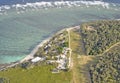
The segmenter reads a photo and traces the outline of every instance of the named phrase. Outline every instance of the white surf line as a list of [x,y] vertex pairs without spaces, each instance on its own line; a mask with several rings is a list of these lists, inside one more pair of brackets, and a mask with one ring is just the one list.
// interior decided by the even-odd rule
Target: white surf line
[[32,8],[36,8],[34,9],[39,8],[37,9],[42,8],[50,8],[57,7],[55,8],[67,7],[71,7],[84,5],[89,6],[101,6],[105,8],[109,8],[109,4],[111,4],[106,2],[100,1],[54,1],[48,2],[43,1],[39,2],[31,3],[21,4],[7,5],[1,6],[0,9],[4,11],[5,10],[7,10],[15,8],[16,10],[21,9]]

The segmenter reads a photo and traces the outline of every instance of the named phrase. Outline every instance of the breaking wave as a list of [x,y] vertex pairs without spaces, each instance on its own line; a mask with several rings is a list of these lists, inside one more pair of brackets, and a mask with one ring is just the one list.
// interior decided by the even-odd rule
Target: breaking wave
[[[34,9],[39,8],[46,8],[44,9],[48,8],[52,8],[56,7],[57,8],[66,7],[70,7],[83,6],[84,5],[88,7],[91,6],[101,6],[105,8],[109,8],[110,3],[105,2],[101,1],[55,1],[47,2],[43,1],[41,2],[29,3],[23,4],[19,4],[9,5],[5,5],[0,7],[0,12],[2,12],[10,9],[14,9],[18,10],[23,9],[23,10],[29,8],[36,8]],[[114,3],[113,5],[115,5]]]

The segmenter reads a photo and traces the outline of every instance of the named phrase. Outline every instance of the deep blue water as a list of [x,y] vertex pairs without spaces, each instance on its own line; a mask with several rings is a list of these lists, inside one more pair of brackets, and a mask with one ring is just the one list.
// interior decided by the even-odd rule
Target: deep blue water
[[[25,3],[31,2],[32,3],[32,2],[37,2],[37,1],[61,1],[61,0],[0,0],[0,5],[12,5],[12,4],[16,4],[19,3],[19,4],[24,4]],[[109,3],[120,3],[120,0],[101,0],[101,1],[109,2]],[[82,0],[82,1],[93,1],[93,0]],[[74,0],[67,0],[67,1],[74,1]],[[98,0],[96,0],[97,2]],[[64,0],[64,1],[66,1]],[[94,1],[95,1],[95,0]]]

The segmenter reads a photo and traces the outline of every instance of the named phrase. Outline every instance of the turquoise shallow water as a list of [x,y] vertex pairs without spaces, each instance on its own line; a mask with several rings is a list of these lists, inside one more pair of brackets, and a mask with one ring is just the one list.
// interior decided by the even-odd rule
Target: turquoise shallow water
[[44,39],[55,33],[57,31],[64,28],[65,27],[69,27],[73,25],[77,25],[82,23],[85,22],[97,20],[108,19],[119,19],[120,17],[120,8],[116,6],[116,7],[111,6],[109,9],[105,8],[104,8],[101,6],[93,6],[85,7],[87,6],[83,6],[81,7],[76,7],[66,8],[68,7],[60,8],[51,8],[46,10],[44,9],[29,9],[24,12],[25,13],[18,14],[17,11],[12,10],[12,9],[4,15],[0,15],[0,63],[6,63],[13,62],[19,60],[23,58],[30,53],[35,46]]

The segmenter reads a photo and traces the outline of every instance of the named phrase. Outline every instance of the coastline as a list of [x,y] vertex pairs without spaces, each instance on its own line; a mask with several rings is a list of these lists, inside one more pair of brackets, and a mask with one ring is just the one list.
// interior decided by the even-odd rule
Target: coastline
[[35,54],[38,50],[40,47],[41,47],[51,39],[53,37],[49,37],[45,39],[36,46],[31,52],[31,53],[21,60],[20,59],[20,63],[21,63],[30,59],[33,59]]
[[34,58],[35,53],[37,52],[39,48],[43,46],[45,43],[49,42],[52,38],[58,34],[59,34],[66,30],[69,30],[78,28],[79,24],[78,26],[73,26],[68,28],[64,28],[58,31],[52,35],[50,37],[46,38],[36,46],[35,47],[31,52],[31,53],[25,56],[26,57],[18,61],[9,63],[1,64],[0,65],[0,71],[5,70],[8,68],[10,68],[22,63],[29,60]]
[[40,47],[41,47],[46,43],[50,41],[50,39],[51,39],[56,35],[63,32],[63,31],[77,28],[79,25],[77,26],[75,26],[67,28],[62,29],[56,32],[56,33],[49,37],[45,39],[36,46],[31,52],[31,53],[21,60],[20,59],[20,63],[25,62],[23,61],[27,61],[34,58],[35,53],[37,52]]
[[[31,53],[21,60],[20,59],[20,63],[23,63],[25,61],[29,61],[27,60],[33,59],[35,54],[39,49],[41,47],[46,43],[50,41],[53,37],[63,32],[64,31],[68,31],[68,32],[73,29],[79,29],[80,27],[80,25],[76,26],[74,26],[62,29],[58,31],[51,36],[45,39],[36,46],[31,52]],[[71,56],[70,57],[71,59]],[[70,62],[71,64],[71,61]]]

